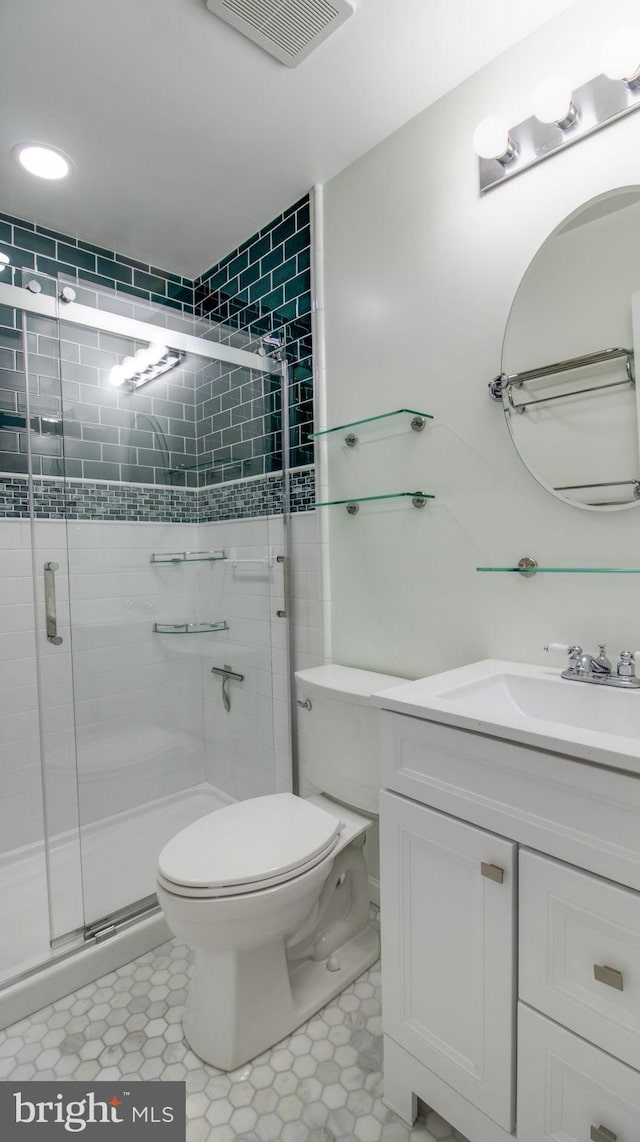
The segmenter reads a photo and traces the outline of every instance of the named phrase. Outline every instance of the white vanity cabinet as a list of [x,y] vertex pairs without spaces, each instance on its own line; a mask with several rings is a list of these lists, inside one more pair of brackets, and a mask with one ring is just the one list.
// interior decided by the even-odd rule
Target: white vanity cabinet
[[640,777],[415,717],[384,711],[381,715],[384,792],[381,796],[381,899],[386,1102],[409,1122],[420,1097],[473,1142],[640,1142]]

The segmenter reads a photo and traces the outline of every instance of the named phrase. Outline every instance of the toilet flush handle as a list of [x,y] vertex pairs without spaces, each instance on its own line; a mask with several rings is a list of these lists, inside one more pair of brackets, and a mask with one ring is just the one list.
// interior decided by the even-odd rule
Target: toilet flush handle
[[296,704],[301,708],[308,710],[312,710],[312,703],[310,699],[306,698],[305,700],[297,699]]

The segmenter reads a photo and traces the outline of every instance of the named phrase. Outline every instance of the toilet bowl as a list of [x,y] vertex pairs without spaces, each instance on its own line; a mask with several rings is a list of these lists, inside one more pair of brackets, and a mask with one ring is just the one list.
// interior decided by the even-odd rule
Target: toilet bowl
[[[349,704],[361,707],[338,759],[324,755],[323,784],[326,792],[358,791],[358,809],[351,808],[320,792],[305,799],[284,792],[227,805],[190,825],[170,841],[160,853],[157,876],[157,896],[170,929],[194,950],[192,977],[183,1019],[184,1036],[196,1054],[219,1069],[231,1071],[285,1037],[375,962],[380,950],[377,931],[370,921],[368,872],[363,853],[364,837],[373,817],[357,810],[376,811],[379,765],[374,710],[367,706],[365,722],[371,734],[363,733],[362,714],[370,693],[402,680],[339,667],[322,667],[295,675],[300,689],[308,698],[318,734],[338,715],[331,708],[340,700],[339,723],[349,727]],[[311,758],[307,776],[312,781],[317,766]]]

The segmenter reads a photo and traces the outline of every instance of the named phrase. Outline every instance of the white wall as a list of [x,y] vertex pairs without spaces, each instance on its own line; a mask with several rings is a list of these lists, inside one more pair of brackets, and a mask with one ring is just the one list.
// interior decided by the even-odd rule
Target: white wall
[[336,424],[404,405],[434,413],[434,425],[420,435],[394,430],[349,452],[338,441],[328,448],[332,491],[337,495],[419,488],[437,493],[436,502],[420,512],[409,507],[365,505],[353,520],[338,508],[331,509],[331,557],[334,660],[347,664],[418,676],[489,656],[544,663],[543,644],[549,640],[611,643],[613,649],[640,646],[639,580],[632,576],[543,576],[527,582],[518,576],[476,574],[476,565],[512,565],[526,553],[549,565],[640,565],[640,516],[634,510],[600,515],[557,502],[532,479],[513,449],[500,407],[487,397],[487,383],[500,369],[502,340],[511,303],[525,269],[547,235],[584,200],[618,186],[639,182],[640,113],[624,119],[480,198],[472,136],[479,119],[496,112],[514,124],[531,114],[531,92],[545,75],[564,70],[576,86],[599,72],[598,49],[609,29],[637,21],[637,3],[619,0],[604,5],[590,1],[575,7],[486,68],[332,180],[325,188],[327,369],[328,422]]

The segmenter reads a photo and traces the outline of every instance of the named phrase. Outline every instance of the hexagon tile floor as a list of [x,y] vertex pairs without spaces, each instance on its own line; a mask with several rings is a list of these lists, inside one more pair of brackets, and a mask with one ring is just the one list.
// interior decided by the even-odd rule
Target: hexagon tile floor
[[242,1068],[228,1074],[207,1065],[190,1051],[182,1037],[181,1016],[188,981],[189,951],[177,938],[0,1032],[0,1079],[73,1079],[82,1080],[149,1079],[186,1080],[187,1097],[187,1142],[398,1142],[445,1142],[464,1139],[434,1113],[427,1111],[411,1129],[382,1104],[382,1044],[379,963],[292,1035]]

